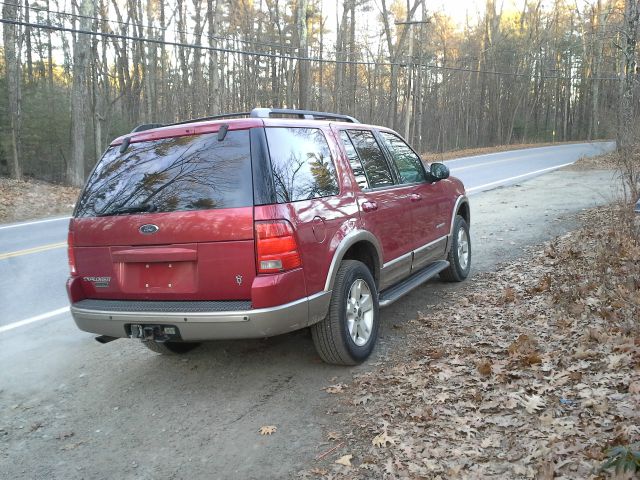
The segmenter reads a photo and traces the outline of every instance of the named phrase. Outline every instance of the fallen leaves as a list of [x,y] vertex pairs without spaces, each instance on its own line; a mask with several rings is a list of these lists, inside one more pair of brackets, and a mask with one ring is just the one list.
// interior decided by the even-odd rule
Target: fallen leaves
[[347,454],[342,456],[337,460],[334,463],[349,467],[352,465],[351,460],[353,459],[353,455],[349,454]]
[[343,389],[347,386],[344,384],[335,384],[324,388],[324,391],[330,394],[339,394],[343,392]]
[[72,187],[67,187],[34,180],[28,180],[20,181],[2,177],[0,181],[0,223],[11,222],[33,218],[39,218],[62,214],[70,214],[79,195],[80,189]]
[[485,359],[480,360],[477,364],[477,369],[480,374],[484,376],[490,376],[492,372],[492,364],[490,360],[485,358]]
[[640,249],[637,242],[606,226],[617,222],[617,217],[605,208],[583,214],[591,228],[561,237],[526,259],[502,266],[499,271],[475,276],[462,290],[457,289],[436,305],[406,323],[406,347],[379,363],[374,370],[357,374],[352,385],[331,385],[333,393],[342,393],[348,421],[341,437],[363,462],[347,474],[336,465],[329,478],[428,478],[454,476],[469,478],[587,478],[602,465],[607,447],[640,441],[640,347]]
[[386,444],[392,445],[395,443],[395,439],[392,437],[388,435],[386,431],[383,431],[383,432],[375,436],[372,441],[372,445],[376,447],[385,447],[388,445]]
[[271,435],[277,432],[277,427],[275,426],[261,426],[259,430],[259,434],[262,435]]
[[540,396],[535,394],[530,396],[518,397],[520,403],[525,409],[528,413],[533,414],[538,413],[546,407],[546,401]]

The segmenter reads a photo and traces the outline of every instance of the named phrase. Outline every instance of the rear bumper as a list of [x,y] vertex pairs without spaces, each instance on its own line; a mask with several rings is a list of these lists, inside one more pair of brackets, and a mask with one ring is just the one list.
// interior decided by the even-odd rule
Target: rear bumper
[[85,308],[78,306],[81,302],[70,305],[71,313],[77,325],[81,330],[100,335],[115,337],[127,337],[126,325],[135,324],[172,325],[177,327],[183,341],[201,341],[221,339],[258,338],[273,336],[304,328],[323,319],[327,313],[331,296],[331,291],[319,293],[287,304],[269,308],[221,311],[192,311],[179,312],[174,309],[170,311],[141,311],[138,304],[136,309],[131,311]]

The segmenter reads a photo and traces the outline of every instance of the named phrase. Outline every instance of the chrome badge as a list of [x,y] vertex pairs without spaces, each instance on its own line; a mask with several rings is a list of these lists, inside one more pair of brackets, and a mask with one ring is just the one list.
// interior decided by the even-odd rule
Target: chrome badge
[[99,288],[108,288],[110,284],[111,277],[105,276],[100,277],[90,276],[86,276],[82,278],[86,281],[93,283],[94,287]]
[[139,232],[143,234],[151,234],[156,233],[159,229],[158,225],[152,224],[146,224],[139,227]]
[[236,275],[236,281],[239,287],[240,286],[241,286],[243,280],[243,276],[241,275]]

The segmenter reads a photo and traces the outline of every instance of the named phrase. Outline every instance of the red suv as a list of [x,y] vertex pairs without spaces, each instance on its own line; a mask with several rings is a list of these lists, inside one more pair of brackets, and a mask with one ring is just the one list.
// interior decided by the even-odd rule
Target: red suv
[[248,113],[223,115],[168,125],[143,125],[112,143],[88,179],[70,223],[68,242],[71,276],[67,285],[73,318],[80,329],[98,334],[102,343],[121,337],[138,338],[154,352],[181,353],[206,340],[272,336],[309,327],[321,359],[334,364],[357,364],[367,358],[375,345],[380,320],[378,308],[386,306],[437,274],[446,280],[462,281],[470,270],[469,204],[461,181],[450,177],[447,166],[434,162],[427,170],[414,150],[393,130],[359,123],[352,117],[322,112],[258,108]]

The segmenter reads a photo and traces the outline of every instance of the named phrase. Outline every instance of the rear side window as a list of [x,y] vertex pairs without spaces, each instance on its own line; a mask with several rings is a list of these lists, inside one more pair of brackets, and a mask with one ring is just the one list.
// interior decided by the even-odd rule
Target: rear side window
[[76,212],[76,217],[100,216],[142,212],[166,212],[251,206],[253,201],[252,179],[249,134],[248,130],[228,132],[223,141],[218,141],[216,133],[168,138],[144,142],[132,143],[124,153],[120,153],[120,146],[112,147],[106,152],[88,181]]
[[359,157],[346,131],[340,131],[340,136],[344,146],[346,154],[357,183],[361,190],[365,190],[369,188],[369,183]]
[[386,132],[379,132],[385,142],[390,153],[393,161],[398,171],[402,183],[415,183],[426,181],[424,168],[420,159],[406,143],[399,136]]
[[393,177],[388,164],[381,149],[372,132],[364,130],[349,130],[348,133],[359,156],[367,176],[371,188],[390,186],[394,184]]
[[335,167],[331,158],[329,146],[325,137],[321,130],[314,128],[295,128],[271,127],[265,129],[271,161],[277,202],[284,203],[335,195],[339,194],[339,189]]

